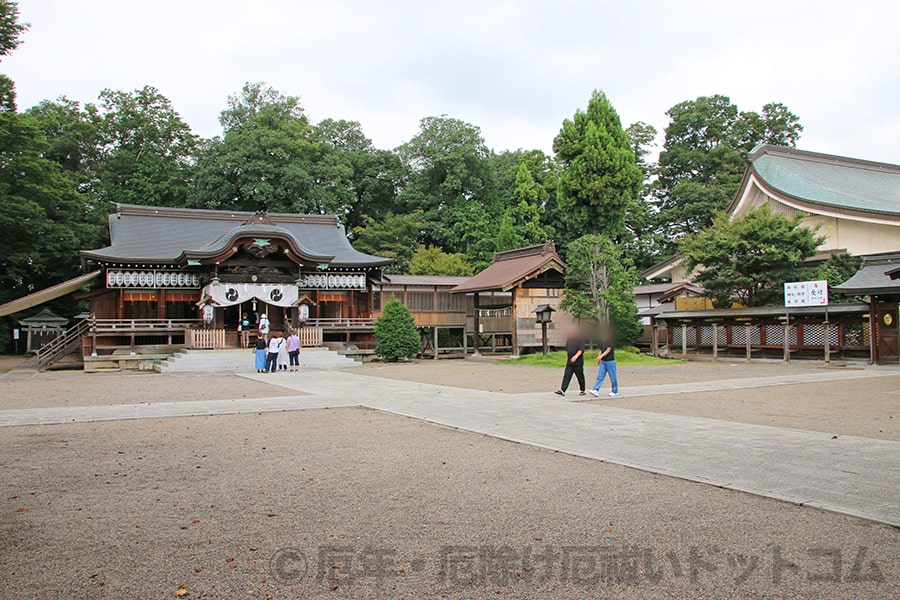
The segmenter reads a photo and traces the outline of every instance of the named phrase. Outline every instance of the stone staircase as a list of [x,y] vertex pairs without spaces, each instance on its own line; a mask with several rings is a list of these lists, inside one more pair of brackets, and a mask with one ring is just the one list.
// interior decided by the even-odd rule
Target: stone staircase
[[[249,349],[228,349],[226,350],[183,350],[154,366],[155,370],[162,373],[236,372],[255,372],[255,354]],[[322,347],[302,348],[300,357],[301,370],[305,368],[324,369],[338,369],[358,367],[362,364],[333,350]]]

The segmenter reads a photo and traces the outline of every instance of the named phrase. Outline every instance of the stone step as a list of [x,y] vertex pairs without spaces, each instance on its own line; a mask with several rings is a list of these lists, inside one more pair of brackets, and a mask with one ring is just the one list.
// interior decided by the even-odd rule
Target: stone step
[[[248,349],[229,349],[227,350],[186,350],[178,352],[154,367],[156,371],[164,373],[204,372],[250,372],[255,370],[255,353]],[[358,367],[361,363],[326,348],[307,348],[300,351],[300,368],[334,369]]]

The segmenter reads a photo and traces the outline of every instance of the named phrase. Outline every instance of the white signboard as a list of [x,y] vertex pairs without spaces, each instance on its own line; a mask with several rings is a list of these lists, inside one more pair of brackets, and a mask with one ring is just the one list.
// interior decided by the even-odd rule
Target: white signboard
[[792,282],[784,284],[785,307],[820,306],[827,306],[829,302],[828,283],[824,280],[818,281]]

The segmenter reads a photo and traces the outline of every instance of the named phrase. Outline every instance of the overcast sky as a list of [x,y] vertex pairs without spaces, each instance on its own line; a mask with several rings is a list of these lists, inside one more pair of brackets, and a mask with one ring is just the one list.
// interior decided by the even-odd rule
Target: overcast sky
[[102,88],[134,89],[149,84],[161,89],[199,136],[220,134],[217,118],[228,97],[248,81],[263,81],[288,94],[298,95],[313,122],[328,117],[358,120],[377,146],[391,149],[414,135],[421,117],[445,113],[479,125],[492,149],[540,148],[548,152],[562,120],[587,103],[592,88],[605,89],[626,124],[640,119],[664,129],[667,109],[680,101],[714,93],[727,94],[743,110],[759,110],[766,101],[784,102],[799,116],[806,129],[798,145],[804,149],[900,163],[900,2],[840,1],[604,1],[429,1],[169,0],[20,0],[21,17],[32,24],[21,45],[0,67],[16,81],[20,109],[61,95],[92,102]]

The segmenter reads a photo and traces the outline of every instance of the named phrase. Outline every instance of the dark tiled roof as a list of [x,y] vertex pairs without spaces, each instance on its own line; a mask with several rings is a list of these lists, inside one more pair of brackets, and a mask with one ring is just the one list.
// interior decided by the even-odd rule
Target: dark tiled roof
[[495,253],[492,264],[484,270],[451,290],[452,293],[460,293],[497,290],[506,291],[527,280],[551,269],[564,272],[565,265],[556,253],[555,246],[551,243],[503,252]]
[[388,259],[364,254],[353,249],[337,217],[329,216],[271,213],[254,223],[255,213],[236,211],[218,211],[123,205],[117,205],[117,212],[109,216],[110,245],[104,248],[82,251],[83,258],[104,262],[147,262],[178,263],[189,257],[212,256],[226,249],[237,237],[277,237],[288,240],[299,254],[310,262],[329,263],[335,266],[358,267],[381,266],[392,262]]
[[838,286],[834,286],[835,290],[847,295],[890,294],[900,294],[900,280],[891,278],[891,272],[900,268],[900,254],[896,254],[864,259],[862,266],[850,279]]

